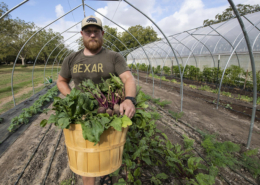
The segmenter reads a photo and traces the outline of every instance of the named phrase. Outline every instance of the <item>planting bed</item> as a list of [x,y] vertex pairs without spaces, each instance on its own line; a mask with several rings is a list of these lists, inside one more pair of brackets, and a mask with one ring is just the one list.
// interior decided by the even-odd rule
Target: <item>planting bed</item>
[[[42,184],[46,178],[45,184],[70,184],[82,184],[81,178],[70,171],[67,161],[66,149],[63,135],[60,135],[61,131],[52,126],[47,125],[44,129],[40,127],[41,120],[48,119],[53,112],[51,111],[47,114],[41,114],[20,137],[4,154],[0,159],[0,169],[2,169],[0,175],[0,184],[15,184],[20,174],[25,170],[17,184]],[[186,95],[184,90],[185,97],[183,106],[184,116],[177,122],[159,108],[156,110],[164,117],[156,122],[157,128],[166,134],[172,143],[183,145],[183,139],[181,135],[185,134],[196,141],[194,145],[196,151],[194,150],[195,155],[205,157],[205,153],[200,145],[201,140],[201,136],[195,131],[188,126],[181,123],[186,123],[203,131],[212,134],[218,134],[217,141],[230,141],[242,145],[242,150],[245,150],[245,145],[249,128],[250,121],[249,117],[239,116],[221,107],[217,110],[210,104],[200,99],[196,99]],[[220,170],[221,174],[216,179],[216,184],[256,184],[260,182],[253,178],[251,174],[244,168],[239,169],[239,173],[242,173],[243,177],[233,172],[228,167]],[[159,98],[162,100],[169,100],[173,102],[163,110],[168,109],[178,113],[180,109],[180,97],[176,86],[176,92],[172,88],[164,89],[160,89],[157,82],[155,90],[155,98]],[[252,148],[260,148],[260,136],[259,121],[255,122],[253,135],[251,143]],[[145,94],[152,95],[152,91],[151,84],[140,81],[140,85]],[[164,184],[184,184],[185,180],[179,180],[172,178],[172,181]],[[150,102],[150,108],[156,106]],[[98,184],[99,179],[97,178],[96,184]],[[149,173],[149,169],[145,172]],[[151,184],[149,181],[147,184]]]
[[[225,108],[237,116],[251,118],[252,110],[252,102],[250,103],[240,100],[234,98],[239,97],[239,95],[246,95],[252,97],[252,92],[245,91],[242,91],[238,89],[226,88],[222,88],[221,91],[223,91],[231,93],[232,98],[226,97],[228,96],[220,95],[220,97],[219,106]],[[189,88],[191,87],[185,86],[184,87],[184,101],[187,96],[189,97],[203,100],[210,104],[214,107],[216,107],[217,99],[217,94],[205,91]],[[179,93],[180,91],[180,84],[175,84],[171,82],[161,81],[160,85],[160,80],[156,79],[154,79],[155,81],[155,85],[158,87],[156,88],[160,87],[169,91],[174,91]],[[139,79],[143,81],[148,83],[152,83],[152,79],[150,76],[146,81],[146,76],[148,76],[144,73],[139,73]],[[184,83],[188,85],[196,85],[197,88],[201,87],[201,85],[206,85],[206,84],[202,84],[198,82],[189,80],[184,80]],[[257,106],[256,115],[256,120],[260,121],[260,105]],[[216,88],[215,85],[211,85],[207,84],[207,85],[214,89]],[[175,80],[179,82],[179,78]],[[167,77],[170,80],[174,78],[171,78]],[[260,95],[258,92],[258,97],[260,97]]]

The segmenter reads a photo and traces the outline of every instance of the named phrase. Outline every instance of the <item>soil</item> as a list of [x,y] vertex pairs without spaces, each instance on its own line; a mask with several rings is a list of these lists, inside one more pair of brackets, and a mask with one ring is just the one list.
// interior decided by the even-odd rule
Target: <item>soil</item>
[[[21,90],[13,96],[16,98],[18,98],[24,94],[30,92],[28,91],[32,91],[33,89],[32,87],[28,87],[28,88],[21,89]],[[13,97],[11,96],[8,97],[0,99],[0,107],[9,102],[13,100]],[[38,84],[38,85],[34,87],[37,88],[42,86],[45,84]]]
[[[251,119],[243,115],[239,115],[221,107],[217,110],[214,105],[200,99],[185,95],[185,90],[184,92],[185,97],[183,103],[183,109],[184,115],[181,120],[196,128],[211,134],[218,134],[217,139],[220,141],[231,141],[240,144],[245,148],[247,141],[248,133]],[[47,115],[43,113],[28,128],[0,158],[0,167],[1,171],[0,176],[0,184],[6,184],[4,185],[14,184],[27,163],[50,125],[48,125],[44,128],[39,127],[41,120],[48,119],[53,112],[50,111]],[[18,184],[41,184],[44,179],[59,137],[60,130],[53,126],[51,126],[34,156],[29,164],[26,168]],[[81,177],[73,174],[69,168],[65,144],[63,134],[59,143],[48,175],[45,184],[51,185],[74,181],[68,184],[82,185]],[[165,108],[176,112],[180,112],[180,97],[179,93],[171,88],[163,87],[166,89],[161,89],[157,86],[154,93],[154,98],[159,98],[162,100],[169,100],[173,102]],[[250,148],[260,148],[260,121],[255,121],[253,133]],[[158,127],[167,134],[167,135],[172,142],[182,144],[182,139],[173,132],[168,129],[159,121]],[[230,184],[249,184],[236,175],[223,170],[223,174],[228,174],[228,180],[233,182]],[[146,94],[152,95],[152,87],[150,83],[145,83],[140,80],[139,82],[142,89]],[[217,178],[216,184],[225,184],[221,178]],[[169,119],[165,119],[165,123],[171,123]],[[99,178],[96,178],[96,184],[99,184]]]

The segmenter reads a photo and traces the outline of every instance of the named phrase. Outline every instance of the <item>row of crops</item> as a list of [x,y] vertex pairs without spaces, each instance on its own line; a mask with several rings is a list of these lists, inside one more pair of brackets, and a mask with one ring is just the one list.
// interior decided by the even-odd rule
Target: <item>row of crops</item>
[[[242,89],[246,89],[251,91],[253,88],[253,80],[252,71],[246,71],[242,68],[238,66],[232,65],[226,69],[224,75],[222,84],[226,86],[235,87]],[[180,65],[180,68],[183,73],[183,78],[185,79],[194,80],[200,82],[215,83],[219,83],[222,75],[223,73],[223,69],[216,67],[206,67],[202,70],[192,65],[186,65],[185,69],[184,70],[184,66]],[[134,70],[138,69],[140,71],[147,72],[151,73],[151,69],[152,70],[154,74],[161,75],[172,75],[176,77],[180,78],[180,74],[179,67],[176,65],[171,67],[158,65],[157,67],[152,67],[149,65],[144,64],[146,63],[137,63],[136,65],[132,64],[129,64],[129,67]],[[260,71],[256,74],[257,78],[257,81],[260,81]],[[260,89],[260,83],[257,84],[257,89]]]

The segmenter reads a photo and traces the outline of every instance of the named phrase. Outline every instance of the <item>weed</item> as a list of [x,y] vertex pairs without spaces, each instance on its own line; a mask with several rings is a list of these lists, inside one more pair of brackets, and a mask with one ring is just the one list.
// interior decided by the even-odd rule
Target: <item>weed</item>
[[70,179],[66,179],[62,181],[61,181],[60,185],[71,185],[73,181],[73,178],[68,178]]
[[257,105],[260,105],[260,97],[258,97],[257,100]]
[[225,108],[232,109],[231,105],[229,104],[228,103],[225,107]]
[[3,123],[4,119],[5,118],[0,118],[0,124]]
[[221,94],[228,97],[231,97],[231,93],[229,92],[222,91]]
[[161,80],[164,81],[170,82],[170,80],[166,79],[164,75],[163,77],[162,75]]
[[153,103],[157,103],[160,102],[160,98],[154,99],[156,98],[151,98],[151,100]]
[[165,100],[161,102],[157,102],[156,104],[162,107],[166,107],[165,106],[172,103],[171,101]]
[[180,119],[184,114],[184,112],[179,112],[181,113],[170,111],[172,110],[168,110],[169,113],[174,117],[177,122],[179,118]]
[[240,95],[240,97],[236,98],[247,102],[252,102],[253,101],[253,97],[249,97],[244,95]]
[[194,85],[189,85],[189,87],[193,89],[197,89],[198,88]]
[[197,89],[205,91],[212,92],[212,90],[209,86],[205,85],[203,86],[202,86],[199,88]]
[[172,79],[171,82],[175,83],[179,83],[174,79]]

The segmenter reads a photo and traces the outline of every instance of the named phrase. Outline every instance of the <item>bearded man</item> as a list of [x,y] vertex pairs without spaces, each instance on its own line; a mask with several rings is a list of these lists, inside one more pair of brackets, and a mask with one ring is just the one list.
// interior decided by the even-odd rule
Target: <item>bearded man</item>
[[[101,78],[106,79],[110,78],[110,73],[114,74],[120,77],[125,87],[125,92],[126,100],[120,104],[120,111],[121,115],[125,114],[127,116],[131,119],[135,113],[135,105],[136,87],[135,80],[132,74],[123,57],[119,54],[115,52],[109,50],[102,47],[103,43],[103,37],[104,33],[101,20],[97,17],[93,16],[90,16],[83,19],[81,27],[82,27],[81,36],[82,34],[83,41],[85,48],[77,52],[71,54],[64,59],[60,73],[57,81],[57,85],[61,93],[65,96],[71,92],[69,85],[68,85],[71,79],[74,81],[76,89],[80,89],[78,85],[83,81],[87,79],[91,79],[95,83],[102,83]],[[82,177],[84,185],[94,185],[95,181],[95,177]],[[108,174],[107,176],[101,177],[100,183],[104,185],[112,184],[111,179]]]

